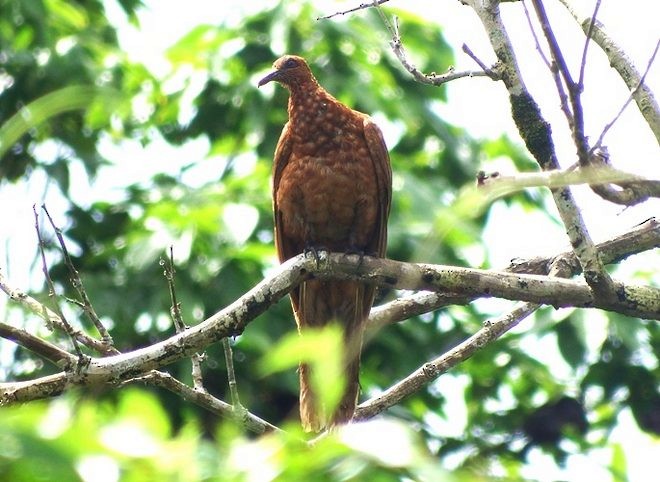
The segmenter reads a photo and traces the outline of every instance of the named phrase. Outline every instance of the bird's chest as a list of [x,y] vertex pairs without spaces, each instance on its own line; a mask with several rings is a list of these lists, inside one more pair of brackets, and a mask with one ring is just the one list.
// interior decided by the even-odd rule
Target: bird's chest
[[316,245],[332,249],[364,248],[371,235],[377,214],[377,193],[373,166],[365,140],[359,131],[346,126],[327,123],[313,128],[309,125],[307,134],[294,130],[292,151],[287,164],[284,168],[275,194],[282,221],[281,229],[290,237],[308,246]]

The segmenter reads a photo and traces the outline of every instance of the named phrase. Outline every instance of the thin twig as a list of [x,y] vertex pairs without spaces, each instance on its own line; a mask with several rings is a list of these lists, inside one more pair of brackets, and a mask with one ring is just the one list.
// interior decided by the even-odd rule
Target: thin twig
[[111,347],[113,346],[113,341],[111,336],[96,313],[90,301],[83,284],[79,273],[73,263],[70,256],[60,228],[56,225],[44,203],[41,207],[46,215],[48,220],[56,235],[63,255],[65,264],[69,270],[71,283],[74,288],[80,297],[82,301],[75,304],[82,308],[84,312],[96,328],[102,339],[102,342]]
[[600,22],[592,23],[590,18],[585,18],[577,12],[570,0],[558,0],[566,8],[586,34],[591,27],[593,41],[597,43],[607,57],[611,66],[615,69],[628,88],[633,94],[634,99],[640,112],[660,145],[660,107],[652,90],[645,84],[640,82],[641,76],[633,62],[622,48],[610,37],[605,28]]
[[166,279],[170,296],[171,303],[170,312],[175,328],[176,333],[180,333],[187,329],[187,326],[183,320],[181,312],[181,306],[177,299],[174,281],[175,275],[175,271],[173,257],[173,247],[170,245],[170,256],[169,263],[161,258],[159,263],[164,269],[163,273]]
[[78,359],[82,360],[84,356],[80,348],[75,335],[75,331],[62,312],[57,301],[57,297],[55,287],[48,270],[45,253],[45,243],[42,237],[40,228],[39,227],[39,217],[35,205],[33,205],[33,210],[35,222],[35,229],[37,234],[40,254],[42,263],[42,271],[48,287],[48,295],[53,303],[53,309],[57,314],[67,334],[71,340]]
[[232,408],[235,418],[241,420],[245,419],[248,410],[241,404],[237,384],[233,359],[233,352],[230,341],[228,337],[225,337],[221,339],[222,343],[226,367],[227,371],[228,385],[230,391],[230,395],[232,403]]
[[[153,386],[164,388],[178,395],[183,399],[191,402],[210,412],[223,417],[237,420],[236,413],[233,406],[221,400],[214,397],[207,392],[194,389],[176,379],[169,374],[157,371],[153,371],[143,377],[136,378],[124,383],[136,383],[143,382]],[[274,425],[245,410],[243,413],[243,417],[238,420],[242,425],[246,429],[257,434],[261,434],[273,431],[283,433],[283,431]]]
[[497,75],[493,69],[490,69],[481,63],[482,71],[466,71],[456,72],[452,67],[445,74],[438,74],[434,72],[426,74],[420,70],[409,60],[402,41],[399,28],[398,17],[394,16],[391,23],[380,7],[378,2],[374,1],[372,5],[378,12],[385,27],[391,36],[390,45],[393,52],[401,64],[413,77],[418,82],[429,85],[438,86],[453,80],[461,78],[487,76],[497,80]]
[[64,350],[49,342],[29,333],[22,329],[0,322],[0,338],[10,340],[57,365],[61,369],[69,370],[76,362],[76,358]]
[[584,131],[584,113],[581,101],[581,95],[583,87],[580,83],[576,83],[573,79],[553,31],[543,4],[542,0],[532,0],[533,5],[550,49],[551,55],[558,69],[566,84],[571,105],[572,111],[572,129],[573,139],[576,147],[579,163],[584,166],[588,164],[588,146]]
[[628,98],[610,123],[606,124],[596,142],[591,149],[590,154],[594,153],[594,150],[602,146],[603,139],[607,133],[618,120],[644,84],[645,79],[654,61],[660,47],[660,39],[658,39],[652,54],[647,64],[646,68],[637,85],[631,92]]
[[580,70],[578,82],[578,90],[582,93],[584,86],[584,76],[587,59],[588,46],[592,38],[593,30],[596,20],[599,9],[600,8],[601,0],[596,0],[596,2],[593,13],[590,20],[589,26],[587,30],[580,66]]
[[550,72],[556,87],[560,102],[560,108],[564,114],[571,131],[573,131],[573,115],[569,106],[568,97],[564,88],[564,85],[558,71],[557,65],[554,61],[550,61],[544,53],[532,22],[530,13],[528,8],[526,2],[521,2],[523,7],[529,28],[535,42],[536,48],[542,60],[545,64]]
[[[20,304],[30,311],[34,313],[46,322],[46,326],[50,329],[57,329],[65,333],[67,329],[58,314],[23,291],[13,287],[0,271],[0,290],[4,291],[12,300]],[[106,345],[100,341],[86,334],[79,330],[74,330],[73,335],[80,343],[91,349],[103,354],[118,354],[119,352],[115,349]]]
[[329,15],[317,17],[316,21],[330,19],[338,16],[342,16],[351,13],[357,12],[357,11],[369,8],[383,4],[390,0],[376,0],[369,3],[363,3],[357,6],[343,11],[339,11]]
[[223,348],[227,371],[228,377],[228,382],[233,409],[236,417],[243,417],[246,410],[241,403],[240,400],[236,379],[233,361],[233,351],[232,351],[229,339],[225,337],[222,341]]
[[[175,328],[176,333],[182,333],[188,328],[183,319],[181,311],[181,304],[177,299],[175,285],[175,274],[173,250],[173,246],[169,247],[169,263],[162,259],[160,260],[160,264],[164,269],[164,275],[167,281],[171,302],[170,312]],[[201,365],[205,359],[205,353],[194,353],[191,357],[191,372],[194,390],[206,391],[203,381],[203,373]]]
[[484,73],[493,80],[499,80],[499,74],[492,68],[487,67],[484,62],[483,63],[469,47],[465,42],[462,46],[463,52],[467,54],[475,63],[477,63]]
[[541,46],[536,30],[531,19],[531,15],[527,6],[526,2],[521,2],[524,11],[528,26],[534,40],[537,52],[538,52],[542,60],[545,64],[549,70],[556,72],[556,67],[554,70],[551,65],[551,61],[547,57]]

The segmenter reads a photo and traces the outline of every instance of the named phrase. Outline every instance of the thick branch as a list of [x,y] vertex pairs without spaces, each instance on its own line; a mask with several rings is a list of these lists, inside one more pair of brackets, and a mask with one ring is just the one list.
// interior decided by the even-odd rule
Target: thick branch
[[[476,12],[484,26],[500,64],[499,73],[509,93],[513,118],[526,145],[543,170],[559,169],[552,139],[550,126],[543,117],[539,107],[524,85],[517,63],[513,49],[500,15],[499,2],[492,0],[465,0]],[[617,296],[611,279],[605,269],[592,240],[570,190],[566,186],[551,191],[571,244],[582,266],[584,278],[597,296],[612,301]]]
[[[449,293],[433,292],[420,292],[393,301],[384,305],[373,308],[367,325],[369,331],[375,330],[384,325],[397,322],[453,304],[469,304],[475,297],[460,296]],[[630,256],[660,247],[660,224],[656,219],[652,218],[635,227],[631,231],[596,245],[604,262],[608,264],[617,263]],[[508,272],[547,275],[553,262],[563,264],[571,268],[567,277],[579,274],[582,269],[573,251],[568,251],[554,256],[512,260],[511,265],[504,270]]]
[[[518,301],[526,301],[559,307],[594,307],[635,317],[650,319],[660,319],[660,289],[651,287],[627,285],[620,282],[613,282],[616,295],[616,299],[594,297],[588,285],[579,281],[552,278],[545,276],[509,273],[502,271],[484,270],[424,264],[415,264],[365,257],[360,261],[360,256],[330,254],[314,275],[319,278],[334,278],[359,279],[398,289],[436,291],[471,297],[495,297]],[[358,270],[357,276],[355,272],[356,266]]]
[[225,337],[239,335],[250,322],[301,282],[311,278],[334,279],[354,279],[399,289],[434,290],[470,297],[492,296],[562,307],[596,307],[642,318],[660,319],[660,289],[614,283],[617,299],[594,298],[588,285],[581,282],[536,275],[531,275],[424,264],[413,264],[369,257],[320,252],[316,258],[300,255],[284,263],[271,277],[264,280],[234,303],[201,323],[156,344],[127,353],[103,358],[92,358],[77,366],[74,373],[64,373],[30,382],[0,384],[0,405],[59,394],[69,385],[98,385],[121,382],[182,359]]

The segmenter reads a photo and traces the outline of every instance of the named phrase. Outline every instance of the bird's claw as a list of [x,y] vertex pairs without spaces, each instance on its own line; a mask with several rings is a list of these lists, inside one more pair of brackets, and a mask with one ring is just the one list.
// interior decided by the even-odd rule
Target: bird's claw
[[322,253],[327,252],[327,249],[322,247],[310,246],[306,246],[304,250],[305,256],[312,256],[316,262],[316,267],[320,269]]
[[349,248],[343,253],[348,256],[352,255],[356,255],[359,257],[356,269],[359,270],[361,269],[364,259],[364,257],[370,254],[370,253],[365,252],[365,250],[358,248],[355,246],[349,246]]

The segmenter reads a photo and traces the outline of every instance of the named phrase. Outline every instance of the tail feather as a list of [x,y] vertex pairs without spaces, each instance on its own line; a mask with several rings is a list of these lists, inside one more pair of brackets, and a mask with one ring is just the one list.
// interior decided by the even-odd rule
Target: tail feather
[[328,282],[313,280],[304,283],[292,298],[292,302],[299,330],[303,330],[307,327],[322,327],[333,321],[338,321],[344,329],[345,354],[344,358],[345,388],[339,404],[333,414],[328,414],[318,401],[310,383],[311,367],[302,363],[299,370],[300,376],[300,414],[303,427],[305,431],[319,431],[325,428],[350,422],[354,413],[359,392],[360,353],[362,345],[364,323],[369,313],[374,297],[374,288],[350,281]]

